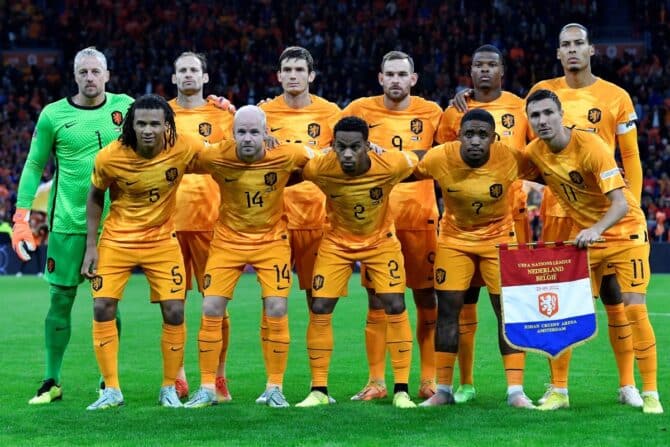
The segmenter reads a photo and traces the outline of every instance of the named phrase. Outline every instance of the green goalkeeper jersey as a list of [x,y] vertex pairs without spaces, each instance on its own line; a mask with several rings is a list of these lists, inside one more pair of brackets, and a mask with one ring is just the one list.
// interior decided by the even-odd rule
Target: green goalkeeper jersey
[[106,98],[102,104],[92,107],[77,106],[70,98],[64,98],[46,106],[40,115],[35,128],[30,149],[19,183],[17,202],[17,208],[31,208],[44,168],[53,153],[56,168],[51,189],[48,210],[50,231],[69,234],[86,234],[86,203],[95,156],[102,148],[120,136],[123,118],[134,99],[124,94],[106,93]]

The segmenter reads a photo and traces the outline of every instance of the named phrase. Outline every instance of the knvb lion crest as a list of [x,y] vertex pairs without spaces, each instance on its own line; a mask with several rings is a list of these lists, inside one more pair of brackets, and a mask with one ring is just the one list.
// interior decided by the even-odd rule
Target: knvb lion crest
[[370,189],[369,194],[371,199],[376,201],[381,199],[383,196],[383,192],[382,188],[378,187],[374,187]]
[[511,129],[515,124],[515,119],[514,115],[510,114],[503,114],[501,118],[501,122],[504,128]]
[[435,270],[435,281],[439,284],[443,284],[446,280],[446,272],[443,268],[439,268]]
[[201,136],[206,137],[210,136],[212,132],[212,125],[207,122],[203,122],[198,125],[198,131]]
[[55,269],[56,264],[54,259],[51,257],[50,256],[47,260],[46,268],[49,273],[53,273]]
[[102,288],[103,284],[103,279],[101,276],[97,275],[90,279],[92,289],[95,291],[98,291]]
[[277,176],[276,172],[270,172],[266,174],[265,173],[264,179],[265,185],[269,186],[273,186],[276,184],[277,180]]
[[123,123],[123,116],[121,112],[119,111],[114,111],[112,112],[111,113],[111,118],[114,125],[119,126]]
[[315,290],[319,290],[323,287],[325,280],[323,276],[319,274],[314,276],[313,281],[312,288]]
[[599,123],[602,117],[602,113],[600,109],[596,108],[591,108],[587,113],[587,117],[588,121],[594,124]]
[[309,123],[307,127],[307,131],[308,135],[312,138],[316,138],[320,136],[320,125],[317,123]]
[[205,274],[203,280],[203,289],[208,289],[211,284],[211,274]]
[[558,294],[551,292],[546,292],[538,295],[538,308],[539,312],[549,318],[555,315],[559,310],[559,301]]
[[584,180],[581,174],[577,171],[572,171],[568,174],[572,182],[578,185],[581,185],[584,181]]
[[166,180],[170,183],[174,183],[177,179],[179,175],[179,172],[177,168],[172,167],[167,170],[166,169],[165,176]]
[[494,198],[498,198],[502,196],[503,192],[503,185],[501,184],[494,184],[489,187],[490,196]]
[[421,119],[415,118],[410,123],[410,129],[413,133],[418,135],[418,134],[422,133],[423,129],[423,123]]

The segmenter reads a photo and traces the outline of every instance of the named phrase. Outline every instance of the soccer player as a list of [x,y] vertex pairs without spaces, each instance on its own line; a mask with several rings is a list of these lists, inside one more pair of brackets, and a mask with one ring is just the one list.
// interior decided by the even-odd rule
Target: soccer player
[[405,273],[400,246],[389,207],[391,188],[412,173],[418,158],[411,152],[385,152],[380,155],[370,151],[368,123],[357,117],[344,117],[335,126],[333,151],[324,156],[311,160],[303,171],[303,178],[314,182],[326,195],[329,226],[319,247],[312,283],[313,297],[307,334],[307,347],[312,376],[311,391],[297,407],[311,407],[335,403],[329,398],[327,386],[329,366],[333,348],[332,314],[339,298],[345,291],[355,260],[365,264],[374,292],[383,305],[384,318],[388,318],[387,332],[383,339],[391,354],[395,382],[393,405],[400,408],[411,408],[417,406],[409,399],[408,383],[412,344],[411,330],[404,301]]
[[[501,142],[516,149],[525,149],[529,129],[525,113],[523,99],[509,92],[502,90],[502,79],[504,72],[504,63],[502,54],[499,49],[491,45],[483,45],[475,50],[472,56],[471,77],[474,87],[467,99],[466,105],[470,109],[477,108],[488,111],[494,118],[496,132]],[[476,395],[473,376],[475,337],[478,323],[477,306],[481,277],[475,273],[475,282],[466,293],[460,313],[459,328],[458,362],[460,373],[460,385],[454,393],[455,403],[463,403],[474,399]],[[523,189],[523,179],[514,182],[509,193],[512,197],[510,201],[514,220],[514,231],[518,242],[531,242],[530,227],[526,209],[526,195]],[[458,140],[461,126],[461,120],[464,114],[452,105],[447,108],[442,115],[436,138],[438,142],[443,143]]]
[[[203,144],[186,136],[177,137],[173,111],[164,99],[155,95],[146,95],[137,99],[128,111],[120,138],[100,151],[95,160],[87,204],[87,230],[86,251],[80,272],[91,279],[92,294],[94,299],[93,341],[96,357],[106,385],[99,399],[87,407],[88,410],[100,410],[124,404],[118,376],[118,360],[119,340],[115,321],[116,311],[129,277],[135,267],[142,267],[150,285],[152,302],[160,304],[163,320],[161,343],[163,358],[163,379],[158,401],[164,407],[181,407],[174,383],[183,358],[185,335],[184,325],[185,271],[174,224],[176,190],[187,167]],[[109,215],[105,220],[99,242],[97,230],[100,223],[105,192],[109,189],[112,202]]]
[[[655,335],[648,318],[645,296],[651,273],[649,265],[649,246],[645,217],[634,194],[625,184],[607,143],[593,133],[563,126],[563,111],[557,94],[540,88],[527,98],[527,114],[534,132],[539,138],[527,145],[526,152],[574,224],[573,234],[576,244],[581,247],[590,246],[590,259],[594,293],[599,291],[605,265],[613,268],[625,305],[625,313],[630,326],[632,342],[643,383],[642,408],[645,413],[663,413],[657,390],[657,356]],[[553,410],[569,406],[567,379],[567,363],[561,375],[553,375],[550,394],[538,408],[542,410]]]
[[521,151],[495,141],[496,137],[494,116],[481,109],[472,109],[465,114],[460,122],[459,141],[447,143],[432,149],[417,166],[415,177],[420,178],[434,178],[441,187],[446,210],[440,223],[440,232],[435,263],[435,283],[438,305],[436,337],[437,393],[420,405],[433,406],[454,403],[452,384],[459,339],[459,315],[467,292],[475,272],[479,271],[487,287],[498,322],[498,340],[507,379],[507,401],[510,406],[522,408],[535,408],[523,390],[523,376],[525,365],[525,353],[512,348],[504,339],[501,314],[499,265],[496,244],[516,242],[511,204],[513,197],[513,184],[531,171]]
[[257,106],[244,106],[237,111],[234,122],[234,141],[225,141],[201,153],[195,165],[196,169],[210,173],[219,186],[221,194],[221,207],[210,249],[203,286],[204,290],[203,312],[198,340],[201,375],[201,386],[185,405],[191,409],[217,404],[217,398],[214,390],[216,370],[222,345],[221,326],[229,302],[233,297],[233,290],[245,266],[250,265],[256,270],[262,290],[263,312],[267,325],[267,331],[262,343],[267,376],[266,388],[257,401],[273,407],[288,407],[282,388],[290,341],[287,311],[287,299],[291,285],[290,250],[286,220],[283,216],[283,190],[292,172],[303,167],[314,154],[309,148],[299,144],[284,144],[269,152],[263,144],[266,133],[265,113]]
[[[420,347],[421,377],[419,396],[426,398],[432,396],[435,391],[434,334],[437,310],[433,282],[433,265],[437,236],[437,210],[433,182],[428,180],[399,185],[393,191],[390,201],[403,254],[408,288],[412,289],[417,311],[417,341]],[[404,52],[392,51],[384,55],[378,79],[383,89],[383,95],[355,100],[344,109],[343,114],[358,116],[369,124],[369,141],[386,149],[402,151],[419,149],[426,150],[432,147],[442,111],[438,104],[409,94],[418,79],[412,58]],[[368,384],[351,400],[368,400],[386,397],[385,374],[385,338],[387,321],[382,301],[372,293],[371,284],[363,270],[362,281],[368,290],[369,306],[365,332],[367,354],[370,374]]]
[[[642,173],[635,122],[637,118],[630,96],[621,88],[594,75],[591,70],[590,59],[594,52],[587,29],[580,24],[571,23],[564,26],[559,34],[559,47],[556,54],[564,69],[564,76],[539,82],[531,90],[531,94],[540,89],[547,89],[556,93],[564,108],[564,124],[597,134],[606,142],[612,157],[618,145],[627,181],[635,199],[640,203],[642,186]],[[630,327],[620,290],[612,270],[605,265],[600,295],[608,315],[609,338],[614,352],[619,374],[619,402],[636,407],[641,407],[643,402],[635,385],[634,372],[634,350]],[[570,215],[558,202],[551,191],[545,189],[542,205],[543,230],[542,239],[546,241],[567,240],[572,226]],[[561,382],[567,379],[567,368],[572,351],[566,351],[551,367],[552,381]]]
[[71,312],[78,286],[84,279],[79,270],[85,252],[86,240],[86,200],[94,158],[100,149],[119,136],[124,115],[133,99],[126,95],[108,93],[104,89],[109,77],[105,55],[91,46],[78,52],[74,59],[74,75],[78,90],[77,94],[47,105],[41,113],[36,125],[30,149],[19,184],[12,240],[12,246],[21,260],[30,260],[30,251],[35,249],[34,237],[29,225],[30,210],[37,191],[44,168],[53,153],[56,168],[49,206],[49,239],[45,277],[50,286],[50,306],[45,319],[46,377],[29,404],[46,404],[62,398],[61,369],[64,354],[71,336]]
[[[260,105],[261,109],[266,113],[267,121],[271,134],[282,143],[290,142],[303,144],[314,149],[320,149],[330,146],[332,139],[332,129],[340,113],[339,106],[309,92],[309,85],[315,78],[314,61],[309,51],[301,47],[293,46],[285,49],[280,55],[277,77],[283,89],[283,94]],[[292,263],[295,267],[299,281],[300,289],[305,291],[308,307],[311,301],[311,278],[317,250],[322,237],[325,218],[325,196],[312,182],[301,182],[284,190],[284,206],[288,221],[289,238],[291,246]],[[264,320],[261,325],[261,338],[265,337],[267,325]]]
[[[178,239],[184,259],[187,291],[192,288],[192,278],[195,273],[199,293],[203,293],[203,281],[210,242],[212,238],[214,225],[217,219],[220,200],[218,185],[209,175],[185,174],[177,190],[175,223]],[[233,115],[205,99],[203,93],[204,84],[208,83],[207,62],[204,54],[185,52],[178,56],[174,63],[175,72],[172,76],[172,81],[177,87],[178,95],[168,103],[174,111],[177,130],[179,135],[189,135],[202,140],[207,143],[216,143],[226,138],[231,139]],[[217,371],[216,384],[217,397],[219,402],[231,401],[231,397],[225,376],[225,363],[229,338],[229,319],[227,314],[223,321],[222,330],[223,347]],[[182,364],[175,384],[179,398],[188,397],[188,385]]]

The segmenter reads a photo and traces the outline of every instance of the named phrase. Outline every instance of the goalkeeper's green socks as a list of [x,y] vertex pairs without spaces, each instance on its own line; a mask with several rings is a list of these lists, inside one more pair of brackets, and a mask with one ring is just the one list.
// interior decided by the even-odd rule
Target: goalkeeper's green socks
[[60,383],[60,379],[62,363],[65,351],[70,339],[71,333],[71,312],[75,297],[77,288],[75,287],[65,287],[54,285],[50,285],[50,306],[45,321],[46,372],[45,379],[53,378],[58,385]]

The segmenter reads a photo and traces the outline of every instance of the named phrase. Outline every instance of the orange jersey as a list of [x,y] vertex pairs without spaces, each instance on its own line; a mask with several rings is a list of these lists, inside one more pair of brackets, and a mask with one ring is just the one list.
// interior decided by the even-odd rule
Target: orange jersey
[[[211,231],[217,218],[220,199],[218,186],[208,174],[186,174],[183,179],[177,191],[177,204],[175,218],[176,231]],[[175,112],[175,121],[178,135],[185,134],[200,139],[208,143],[216,143],[224,139],[232,139],[232,125],[234,116],[230,112],[222,110],[209,102],[197,108],[187,109],[178,105],[175,98],[168,103]]]
[[[555,92],[561,102],[564,113],[563,120],[564,125],[595,133],[603,139],[607,146],[610,154],[614,156],[616,145],[616,136],[624,134],[635,129],[635,122],[637,118],[631,98],[626,91],[614,84],[599,78],[590,86],[579,88],[570,88],[567,84],[564,76],[537,83],[531,90],[529,94],[539,89],[546,89]],[[545,193],[543,207],[546,215],[561,217],[568,216],[552,196]]]
[[[333,138],[333,128],[339,117],[340,109],[337,105],[315,95],[310,95],[312,103],[306,107],[295,109],[287,105],[282,94],[269,102],[263,103],[260,107],[266,112],[267,124],[271,133],[282,143],[300,143],[316,149],[321,149],[331,145]],[[288,219],[288,229],[321,229],[325,218],[325,198],[320,189],[310,182],[302,182],[296,185],[286,188],[284,192],[284,206]]]
[[104,223],[101,238],[119,242],[146,242],[168,239],[175,230],[174,221],[177,188],[189,164],[204,145],[198,141],[184,136],[178,138],[174,146],[166,149],[151,159],[142,158],[131,148],[118,141],[114,141],[100,151],[96,157],[91,182],[97,189],[110,190],[111,205],[109,214]]
[[[488,111],[493,117],[495,121],[495,131],[500,137],[500,142],[523,151],[531,133],[525,111],[525,103],[523,99],[507,91],[502,91],[501,96],[492,102],[479,102],[468,98],[468,109],[478,108]],[[436,139],[440,143],[457,140],[460,129],[461,118],[465,115],[451,105],[443,113],[440,122]],[[520,209],[525,209],[527,197],[523,189],[523,181],[519,180],[512,187],[512,196],[511,207],[518,213]]]
[[365,247],[373,247],[387,239],[394,232],[393,217],[389,209],[390,193],[394,186],[411,174],[418,160],[414,152],[386,152],[380,155],[370,151],[371,167],[367,172],[359,176],[353,177],[343,173],[335,151],[314,159],[304,167],[303,177],[315,183],[326,195],[326,208],[330,225],[325,236],[346,249],[359,249]]
[[446,210],[440,223],[440,241],[447,244],[466,245],[490,245],[497,242],[509,242],[513,237],[513,216],[510,212],[511,186],[518,178],[527,176],[532,173],[530,165],[521,151],[495,141],[491,146],[490,158],[483,166],[475,168],[468,166],[463,160],[460,153],[461,144],[459,140],[438,146],[431,150],[419,163],[416,170],[417,176],[434,178],[441,187]]
[[[369,141],[389,150],[427,150],[432,147],[442,111],[440,107],[435,103],[416,96],[411,96],[409,106],[404,111],[395,111],[385,108],[382,96],[361,98],[350,103],[342,112],[342,116],[354,115],[363,119],[369,124]],[[433,181],[422,181],[398,185],[392,192],[391,207],[398,229],[409,230],[419,230],[431,228],[430,220],[434,224],[438,216]]]
[[256,162],[249,164],[239,160],[236,151],[236,143],[232,141],[223,141],[202,151],[195,164],[196,170],[209,172],[220,188],[221,202],[218,221],[215,226],[215,237],[230,244],[256,245],[285,238],[287,226],[286,219],[282,218],[283,212],[283,193],[291,172],[302,168],[315,153],[305,146],[297,144],[285,144],[265,153],[264,158]]
[[579,228],[589,228],[602,218],[612,204],[605,194],[621,187],[629,207],[628,213],[617,223],[601,234],[608,241],[631,241],[630,235],[639,234],[646,230],[646,220],[631,191],[627,188],[609,148],[603,140],[588,132],[573,130],[568,146],[555,155],[543,141],[537,138],[527,146],[526,153],[553,192],[559,203]]

